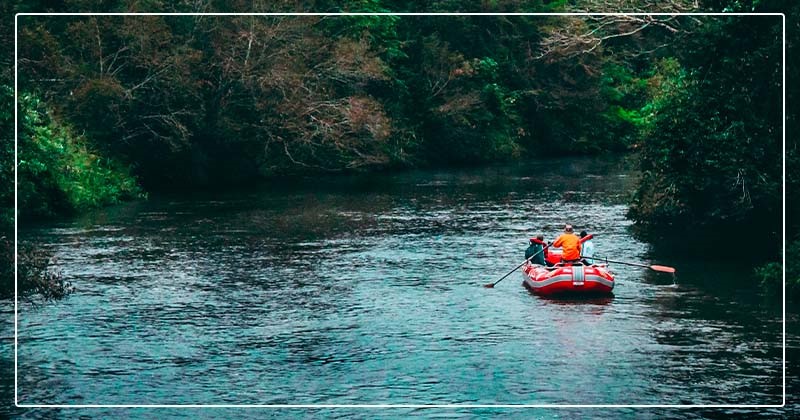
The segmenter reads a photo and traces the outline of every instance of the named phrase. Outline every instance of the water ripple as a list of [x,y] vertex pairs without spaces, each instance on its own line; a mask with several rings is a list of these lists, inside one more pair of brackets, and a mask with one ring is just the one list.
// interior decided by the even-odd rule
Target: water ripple
[[25,403],[515,403],[775,403],[781,400],[781,317],[756,296],[732,291],[752,287],[737,266],[710,267],[688,261],[668,261],[679,268],[679,278],[612,263],[618,282],[614,297],[590,300],[543,299],[527,293],[517,272],[493,289],[482,288],[521,262],[528,238],[540,232],[552,241],[567,221],[596,235],[597,254],[616,260],[659,263],[647,245],[631,237],[625,202],[635,176],[600,161],[538,162],[538,166],[445,173],[420,172],[386,176],[377,184],[327,180],[320,187],[274,188],[225,196],[157,199],[104,210],[79,221],[23,230],[23,240],[52,251],[62,272],[78,289],[69,299],[37,309],[24,308],[20,318],[20,397]]

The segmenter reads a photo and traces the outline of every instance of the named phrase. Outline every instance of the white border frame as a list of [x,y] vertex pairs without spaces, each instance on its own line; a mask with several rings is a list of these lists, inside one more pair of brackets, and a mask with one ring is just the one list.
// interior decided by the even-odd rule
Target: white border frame
[[[785,249],[786,205],[786,26],[786,17],[784,13],[391,13],[310,13],[295,12],[291,13],[16,13],[14,23],[14,117],[15,126],[14,141],[14,191],[15,216],[14,221],[14,267],[15,285],[14,314],[14,405],[19,408],[468,408],[686,408],[782,408],[786,406],[786,257]],[[273,404],[73,404],[20,404],[18,397],[18,276],[17,262],[18,220],[17,170],[18,164],[18,35],[18,16],[129,16],[157,16],[370,16],[782,16],[782,150],[783,154],[782,163],[782,274],[782,312],[783,316],[782,329],[782,404],[776,404],[513,404]]]

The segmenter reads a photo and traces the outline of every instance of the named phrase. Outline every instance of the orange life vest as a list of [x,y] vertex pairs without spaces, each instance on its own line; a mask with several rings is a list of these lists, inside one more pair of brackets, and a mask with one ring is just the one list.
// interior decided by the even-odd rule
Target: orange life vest
[[561,235],[560,235],[552,245],[553,247],[562,248],[562,260],[576,260],[580,258],[580,250],[581,248],[580,239],[577,235],[570,233],[566,233]]

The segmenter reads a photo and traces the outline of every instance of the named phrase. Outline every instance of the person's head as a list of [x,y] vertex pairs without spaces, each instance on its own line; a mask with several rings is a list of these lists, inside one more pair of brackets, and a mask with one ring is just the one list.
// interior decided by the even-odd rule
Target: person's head
[[536,236],[536,239],[540,241],[543,241],[544,239],[543,235],[541,234],[540,234]]
[[573,233],[573,226],[570,224],[566,224],[564,230],[567,233]]
[[582,238],[586,237],[589,234],[585,231],[581,231],[579,235]]

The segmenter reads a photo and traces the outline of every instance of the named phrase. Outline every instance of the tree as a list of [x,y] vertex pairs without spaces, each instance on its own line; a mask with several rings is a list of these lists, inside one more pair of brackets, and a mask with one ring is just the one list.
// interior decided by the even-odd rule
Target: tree
[[780,19],[747,19],[732,17],[716,20],[696,41],[705,46],[686,56],[682,67],[673,67],[660,86],[660,92],[648,106],[649,129],[644,131],[641,166],[644,173],[629,215],[652,232],[684,235],[694,231],[693,237],[711,237],[715,242],[744,237],[755,243],[774,243],[780,231],[781,145],[781,36]]

